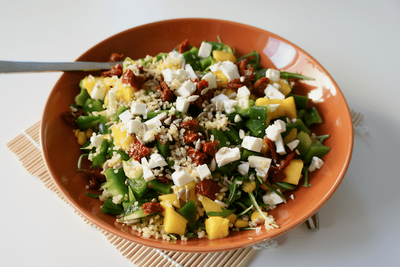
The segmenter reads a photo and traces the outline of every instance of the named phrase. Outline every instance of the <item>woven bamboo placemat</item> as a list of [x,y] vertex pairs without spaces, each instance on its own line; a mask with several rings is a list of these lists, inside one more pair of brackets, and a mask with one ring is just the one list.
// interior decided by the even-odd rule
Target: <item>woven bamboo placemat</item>
[[[88,224],[98,229],[121,254],[137,266],[146,267],[190,266],[195,266],[220,267],[225,266],[240,267],[245,265],[248,260],[253,256],[257,249],[253,247],[246,248],[230,251],[210,253],[187,253],[156,249],[137,244],[114,235],[98,227],[85,218],[75,210],[76,213]],[[27,171],[44,183],[45,187],[51,190],[59,197],[69,204],[67,200],[60,192],[52,180],[43,161],[40,144],[40,121],[25,130],[11,141],[7,143],[7,147],[14,153]]]

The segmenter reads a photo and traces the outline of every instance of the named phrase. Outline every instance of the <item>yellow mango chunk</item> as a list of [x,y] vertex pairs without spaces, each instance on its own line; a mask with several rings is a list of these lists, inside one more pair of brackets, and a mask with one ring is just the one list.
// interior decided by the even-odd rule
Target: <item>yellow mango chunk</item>
[[177,195],[174,193],[170,193],[172,194],[160,195],[158,198],[160,202],[167,202],[167,201],[173,206],[177,208],[180,208],[180,202],[177,198]]
[[292,119],[295,118],[297,119],[297,114],[295,102],[293,96],[286,98],[283,101],[282,106],[284,107],[285,113],[288,117]]
[[136,91],[134,87],[126,85],[121,82],[118,83],[117,82],[114,88],[116,89],[116,100],[119,101],[123,101],[127,103],[128,103],[132,100],[133,96],[133,93]]
[[260,153],[264,155],[265,154],[268,152],[269,148],[269,147],[265,139],[263,139],[262,147]]
[[[220,205],[214,201],[207,197],[203,196],[202,195],[201,200],[200,200],[206,213],[211,212],[221,212],[222,210]],[[229,221],[230,223],[234,223],[236,221],[236,217],[238,217],[234,214],[230,214],[230,215],[226,217]],[[211,216],[209,217],[213,217],[215,216]]]
[[303,168],[304,163],[303,162],[301,159],[293,159],[287,167],[285,168],[284,173],[286,176],[286,177],[283,181],[294,185],[298,185],[299,181],[301,177],[301,173]]
[[268,213],[266,212],[261,212],[265,215],[263,216],[262,214],[257,211],[256,211],[252,213],[251,216],[251,220],[252,222],[256,222],[257,219],[257,222],[260,218],[263,221],[265,221],[264,216],[269,216],[268,215]]
[[181,188],[185,189],[189,189],[190,193],[189,192],[189,197],[190,198],[186,199],[186,194],[182,194],[184,195],[180,198],[181,202],[185,202],[184,203],[194,200],[196,206],[200,203],[195,192],[196,181],[192,181],[180,187],[174,187],[174,189],[173,189],[175,194],[179,194],[178,193]]
[[223,51],[214,50],[212,53],[214,58],[217,62],[230,61],[234,63],[236,62],[236,58],[234,54],[232,53],[227,52]]
[[284,143],[287,144],[295,140],[295,139],[297,135],[297,129],[295,128],[293,128],[289,134],[284,138]]
[[[287,83],[285,79],[281,79],[277,82],[280,86],[280,89],[279,90],[282,94],[286,96],[291,92],[291,88],[289,84]],[[270,81],[271,86],[274,82]]]
[[235,224],[234,222],[235,227],[240,228],[248,227],[249,225],[249,221],[248,221],[238,218],[235,222]]
[[130,145],[133,141],[134,137],[129,135],[128,135],[126,130],[121,130],[121,128],[123,125],[123,123],[120,123],[112,127],[112,135],[114,139],[114,143],[116,146],[120,146],[122,150],[127,151],[129,150]]
[[219,88],[223,86],[226,86],[228,83],[228,78],[224,75],[222,71],[219,70],[212,73],[215,75],[217,86]]
[[212,216],[214,217],[210,217],[205,220],[205,225],[206,231],[210,240],[215,239],[223,238],[229,235],[229,221],[227,218],[223,218],[220,216]]
[[268,106],[272,104],[276,104],[280,105],[276,107],[274,111],[271,111],[271,109],[268,109],[267,120],[266,122],[268,126],[270,122],[273,118],[274,119],[284,116],[286,114],[284,106],[283,107],[284,100],[276,99],[262,98],[258,98],[255,102],[255,106]]
[[163,222],[164,229],[167,233],[171,233],[180,235],[184,235],[186,231],[186,228],[188,221],[181,215],[172,208],[171,207],[167,207],[164,211],[165,211],[164,220],[164,224]]
[[254,181],[247,181],[249,182],[244,182],[243,187],[242,185],[242,190],[245,192],[249,193],[253,191],[254,191],[254,190],[256,187],[256,182]]

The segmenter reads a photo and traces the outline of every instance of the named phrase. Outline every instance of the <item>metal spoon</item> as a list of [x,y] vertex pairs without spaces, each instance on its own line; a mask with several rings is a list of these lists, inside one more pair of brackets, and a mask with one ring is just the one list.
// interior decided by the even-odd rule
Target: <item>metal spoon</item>
[[101,70],[105,70],[109,69],[119,63],[122,65],[122,62],[43,62],[21,61],[0,61],[0,73],[12,73],[35,72],[45,72],[68,71],[86,71]]

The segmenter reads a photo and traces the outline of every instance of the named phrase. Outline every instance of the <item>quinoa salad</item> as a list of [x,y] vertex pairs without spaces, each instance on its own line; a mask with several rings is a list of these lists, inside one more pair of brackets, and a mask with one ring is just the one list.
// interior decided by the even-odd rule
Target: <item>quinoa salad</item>
[[144,237],[167,240],[198,238],[218,239],[227,237],[231,231],[252,231],[271,230],[279,227],[269,212],[278,206],[294,199],[296,187],[310,187],[308,174],[321,168],[325,162],[321,159],[331,150],[322,143],[329,135],[316,136],[312,131],[313,126],[322,123],[321,117],[305,96],[296,94],[293,89],[293,81],[297,79],[313,80],[310,77],[261,66],[259,52],[253,51],[246,55],[237,55],[235,49],[218,38],[217,42],[204,41],[196,47],[186,39],[168,52],[139,59],[132,59],[116,53],[111,55],[110,61],[117,63],[109,70],[84,77],[79,84],[80,92],[70,106],[72,111],[62,114],[65,121],[71,124],[82,153],[77,164],[77,171],[85,173],[88,181],[86,188],[82,188],[88,197],[98,198],[101,202],[101,211],[115,216],[117,222],[127,225]]

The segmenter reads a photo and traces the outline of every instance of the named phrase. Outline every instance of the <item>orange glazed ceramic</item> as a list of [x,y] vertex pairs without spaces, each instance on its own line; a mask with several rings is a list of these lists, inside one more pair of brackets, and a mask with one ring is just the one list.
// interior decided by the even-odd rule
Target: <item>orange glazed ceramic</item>
[[315,81],[301,81],[294,84],[294,93],[308,95],[325,122],[312,130],[317,134],[331,134],[324,144],[331,147],[331,151],[323,158],[325,163],[321,169],[310,174],[309,181],[313,186],[306,188],[301,186],[293,193],[295,197],[271,212],[280,228],[268,231],[263,228],[260,233],[252,231],[231,232],[227,238],[214,240],[202,239],[190,239],[185,242],[179,240],[169,242],[153,239],[143,238],[129,227],[117,223],[114,216],[105,214],[100,211],[101,202],[84,194],[88,180],[84,173],[76,171],[77,161],[81,153],[75,137],[70,126],[63,121],[61,114],[70,110],[69,105],[80,91],[79,82],[88,72],[69,72],[62,75],[56,84],[49,97],[44,110],[41,129],[41,143],[46,164],[53,179],[62,194],[83,216],[99,227],[113,234],[136,243],[155,248],[186,252],[211,252],[238,249],[278,237],[302,223],[319,210],[333,194],[343,179],[351,158],[353,143],[353,129],[349,110],[344,97],[334,80],[317,61],[297,46],[274,34],[258,28],[233,22],[213,19],[176,19],[152,23],[124,31],[111,37],[96,45],[79,57],[76,61],[107,61],[111,53],[118,53],[134,59],[171,51],[181,42],[186,39],[197,48],[203,40],[217,41],[218,35],[223,42],[234,47],[238,56],[244,55],[254,50],[260,53],[262,67],[267,68],[274,68],[298,73],[315,78]]

